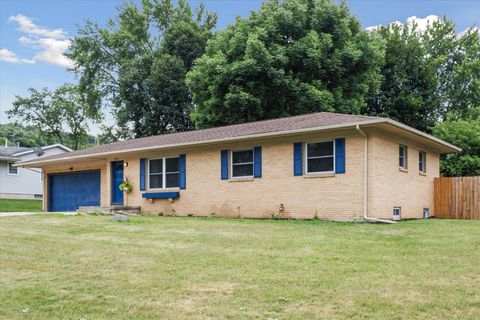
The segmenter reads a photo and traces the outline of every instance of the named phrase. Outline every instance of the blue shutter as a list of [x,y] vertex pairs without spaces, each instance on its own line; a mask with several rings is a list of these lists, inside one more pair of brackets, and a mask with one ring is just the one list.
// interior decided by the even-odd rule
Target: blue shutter
[[296,142],[298,143],[294,143],[294,176],[302,176],[303,174],[303,143],[301,142]]
[[186,156],[185,154],[181,154],[179,157],[179,166],[180,166],[179,170],[179,174],[180,184],[179,182],[180,189],[186,189]]
[[221,179],[224,180],[228,180],[228,150],[222,150],[221,153]]
[[335,171],[336,173],[341,174],[345,173],[345,138],[337,138],[339,139],[335,139]]
[[254,178],[261,178],[262,176],[262,148],[259,146],[255,147],[254,147],[253,151],[254,163]]
[[141,191],[145,191],[145,165],[146,159],[142,158],[140,160],[140,189]]

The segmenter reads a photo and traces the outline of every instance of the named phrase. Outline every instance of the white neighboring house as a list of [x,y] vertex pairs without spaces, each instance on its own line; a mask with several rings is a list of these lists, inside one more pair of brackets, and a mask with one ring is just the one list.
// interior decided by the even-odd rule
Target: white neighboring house
[[31,160],[40,157],[49,156],[72,151],[72,150],[65,146],[60,144],[56,144],[46,146],[33,148],[17,147],[0,147],[0,198],[21,199],[41,199],[43,196],[43,177],[40,169],[22,168],[13,165],[17,162]]

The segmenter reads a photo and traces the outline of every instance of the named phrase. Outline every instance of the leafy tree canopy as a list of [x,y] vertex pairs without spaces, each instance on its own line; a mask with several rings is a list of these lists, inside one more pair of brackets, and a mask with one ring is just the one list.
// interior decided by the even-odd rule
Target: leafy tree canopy
[[12,109],[7,112],[9,118],[14,119],[26,126],[30,126],[38,129],[42,134],[46,135],[46,140],[59,142],[74,149],[78,149],[90,142],[90,137],[88,133],[88,125],[89,121],[99,121],[100,117],[98,113],[92,111],[79,92],[77,87],[69,84],[65,84],[52,92],[45,88],[39,91],[32,88],[29,89],[29,96],[25,97],[16,96]]
[[423,131],[430,132],[435,125],[447,119],[462,119],[473,109],[480,105],[480,46],[479,33],[472,29],[460,35],[456,33],[454,23],[445,18],[432,24],[425,32],[420,32],[415,26],[393,24],[379,28],[375,33],[383,39],[386,45],[385,62],[380,70],[383,79],[379,93],[371,96],[363,113],[389,117]]
[[433,129],[433,134],[438,137],[455,145],[463,149],[459,154],[448,154],[441,162],[441,173],[445,176],[475,176],[480,175],[480,108],[472,110],[467,118],[458,120],[448,120],[440,124]]
[[3,146],[6,139],[9,146],[18,144],[23,147],[34,147],[52,144],[55,142],[48,136],[44,135],[37,129],[31,126],[25,127],[21,125],[12,123],[6,124],[0,124],[0,146]]
[[185,76],[192,66],[195,59],[201,55],[216,23],[216,15],[206,11],[204,6],[200,5],[193,12],[185,0],[179,0],[177,6],[173,6],[170,0],[143,0],[140,6],[127,2],[118,7],[118,16],[109,20],[105,28],[89,20],[79,29],[78,36],[74,38],[68,55],[75,63],[75,71],[79,76],[79,85],[81,92],[86,94],[90,106],[100,110],[102,105],[113,107],[119,128],[118,132],[121,138],[146,136],[184,130],[191,128],[189,113],[192,107],[191,97],[185,83]]
[[345,3],[338,5],[328,0],[286,0],[282,1],[266,1],[258,12],[252,13],[248,19],[238,19],[234,24],[219,32],[208,43],[205,54],[196,61],[194,67],[187,77],[196,107],[192,114],[192,120],[197,128],[210,127],[319,111],[333,111],[345,113],[359,113],[364,106],[368,95],[377,92],[381,78],[379,70],[383,57],[383,44],[375,35],[362,31],[360,24],[350,13]]

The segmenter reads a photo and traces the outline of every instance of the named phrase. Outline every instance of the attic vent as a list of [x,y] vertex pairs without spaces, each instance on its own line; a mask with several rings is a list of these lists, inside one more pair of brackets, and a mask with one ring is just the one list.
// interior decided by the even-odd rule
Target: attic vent
[[36,157],[39,157],[43,155],[44,155],[44,151],[43,149],[39,147],[34,147],[36,148],[33,148],[34,153],[38,156]]

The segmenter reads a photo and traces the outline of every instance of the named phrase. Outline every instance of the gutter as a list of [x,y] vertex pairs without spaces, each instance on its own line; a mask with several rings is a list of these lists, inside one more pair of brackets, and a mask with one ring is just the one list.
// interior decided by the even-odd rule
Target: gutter
[[354,122],[314,127],[299,129],[293,129],[274,132],[269,132],[245,135],[243,136],[229,137],[205,140],[160,145],[153,145],[128,149],[124,149],[77,155],[70,155],[66,152],[66,156],[49,159],[41,159],[22,162],[17,163],[16,166],[25,166],[35,167],[36,164],[45,165],[51,162],[70,160],[75,160],[85,158],[96,158],[104,156],[108,156],[121,153],[130,153],[142,151],[146,151],[161,150],[182,147],[199,146],[210,144],[216,144],[230,142],[247,141],[253,139],[288,136],[306,133],[353,128],[359,128],[360,125],[365,126],[369,126],[381,124],[388,124],[414,134],[441,145],[454,151],[462,151],[457,147],[423,132],[389,119],[381,118],[364,121],[358,121]]
[[363,216],[364,220],[368,222],[374,222],[392,224],[397,223],[394,221],[381,219],[368,217],[368,137],[365,133],[360,127],[361,126],[357,124],[355,128],[364,138],[364,166],[363,189],[363,203],[364,201]]

